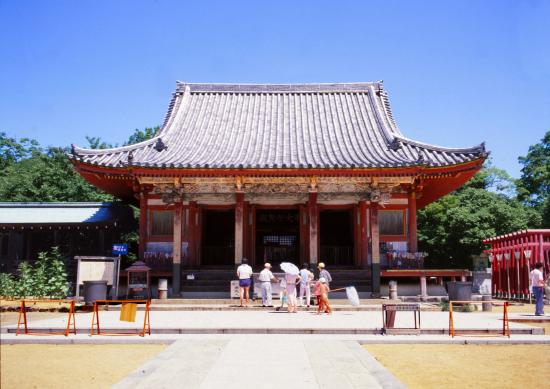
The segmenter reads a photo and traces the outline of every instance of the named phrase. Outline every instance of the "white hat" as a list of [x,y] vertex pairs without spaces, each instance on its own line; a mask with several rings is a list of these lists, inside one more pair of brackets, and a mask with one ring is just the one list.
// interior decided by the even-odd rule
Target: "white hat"
[[323,262],[319,262],[321,263],[318,263],[318,268],[325,268],[325,264]]
[[328,282],[327,281],[324,277],[321,277],[319,280],[319,282],[324,283]]
[[271,268],[272,267],[270,263],[265,263],[264,266],[266,268]]

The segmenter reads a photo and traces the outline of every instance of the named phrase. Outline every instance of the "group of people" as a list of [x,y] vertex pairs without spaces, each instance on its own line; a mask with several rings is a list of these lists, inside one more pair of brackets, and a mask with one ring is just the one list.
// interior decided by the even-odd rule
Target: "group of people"
[[[323,312],[330,314],[331,310],[328,295],[332,278],[324,263],[318,263],[319,277],[316,281],[315,276],[308,263],[304,263],[298,274],[285,273],[284,277],[279,278],[275,277],[271,270],[272,267],[270,263],[265,263],[264,268],[259,274],[258,279],[261,285],[262,301],[262,306],[267,307],[273,307],[272,294],[272,282],[280,283],[280,293],[281,307],[286,302],[289,313],[296,313],[298,306],[306,306],[309,308],[311,304],[312,286],[313,288],[313,294],[316,299],[318,308],[317,313],[319,314]],[[239,279],[240,295],[240,307],[249,306],[250,293],[249,291],[252,284],[252,278],[253,270],[244,258],[241,264],[237,269],[237,275]],[[299,286],[299,295],[297,289]]]

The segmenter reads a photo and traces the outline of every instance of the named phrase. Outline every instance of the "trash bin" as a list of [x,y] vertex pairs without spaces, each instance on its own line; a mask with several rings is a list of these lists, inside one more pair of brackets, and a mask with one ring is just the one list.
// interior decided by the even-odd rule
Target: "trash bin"
[[447,286],[449,301],[471,301],[472,297],[472,292],[473,282],[462,282],[452,281],[447,283]]
[[107,281],[84,281],[84,300],[87,305],[91,305],[97,300],[106,300],[107,296]]

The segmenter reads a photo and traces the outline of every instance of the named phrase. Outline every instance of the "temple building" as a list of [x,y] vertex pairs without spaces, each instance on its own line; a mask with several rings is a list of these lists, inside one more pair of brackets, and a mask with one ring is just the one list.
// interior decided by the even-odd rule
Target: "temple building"
[[257,269],[266,261],[275,263],[288,260],[298,264],[324,262],[332,269],[347,269],[367,277],[371,293],[378,293],[380,286],[380,270],[389,267],[386,251],[417,253],[416,211],[464,184],[480,169],[488,154],[483,144],[470,148],[446,148],[411,140],[402,134],[393,117],[382,82],[328,84],[199,84],[178,82],[162,128],[154,138],[141,143],[112,149],[94,150],[73,147],[71,159],[79,173],[92,184],[118,197],[140,203],[140,257],[148,263],[168,268],[174,294],[178,293],[188,269],[232,269],[244,257]]

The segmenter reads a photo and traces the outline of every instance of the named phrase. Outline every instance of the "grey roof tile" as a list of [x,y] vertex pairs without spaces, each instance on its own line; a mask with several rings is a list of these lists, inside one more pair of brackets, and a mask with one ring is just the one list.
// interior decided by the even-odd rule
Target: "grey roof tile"
[[[423,143],[406,138],[399,130],[393,117],[387,94],[381,82],[337,84],[295,84],[291,85],[251,84],[192,84],[178,82],[162,128],[155,138],[141,143],[109,150],[91,150],[73,147],[73,158],[86,163],[105,166],[124,166],[204,168],[341,168],[402,167],[426,164],[433,166],[447,166],[466,162],[487,156],[484,145],[462,149],[446,148]],[[167,148],[158,152],[156,145],[160,138]]]

